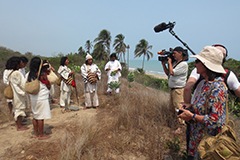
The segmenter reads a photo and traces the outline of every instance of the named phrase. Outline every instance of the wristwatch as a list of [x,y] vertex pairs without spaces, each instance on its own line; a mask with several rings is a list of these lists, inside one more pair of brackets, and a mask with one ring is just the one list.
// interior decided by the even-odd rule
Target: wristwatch
[[196,114],[194,113],[192,117],[193,120],[196,121],[195,116],[196,118]]

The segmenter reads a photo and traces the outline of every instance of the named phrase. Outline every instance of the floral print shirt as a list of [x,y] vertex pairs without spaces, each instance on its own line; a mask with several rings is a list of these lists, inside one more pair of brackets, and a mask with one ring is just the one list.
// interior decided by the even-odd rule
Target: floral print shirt
[[188,154],[197,158],[198,156],[197,148],[201,140],[206,133],[213,136],[217,134],[221,131],[221,127],[225,124],[226,116],[227,91],[227,89],[221,77],[217,77],[214,81],[208,81],[202,80],[197,87],[201,87],[197,89],[200,91],[196,94],[195,94],[192,100],[192,112],[199,115],[204,115],[204,122],[194,122],[190,123],[190,128],[189,139],[190,137],[188,148]]

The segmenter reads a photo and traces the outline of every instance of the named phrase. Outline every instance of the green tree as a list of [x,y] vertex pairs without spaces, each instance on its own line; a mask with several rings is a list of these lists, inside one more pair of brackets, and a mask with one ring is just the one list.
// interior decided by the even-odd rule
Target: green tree
[[144,56],[143,57],[142,66],[142,70],[144,69],[144,65],[145,57],[147,57],[147,61],[148,60],[153,57],[153,53],[149,50],[152,49],[152,45],[149,45],[147,41],[145,39],[141,39],[137,45],[136,45],[134,53],[135,54],[135,58],[138,57]]
[[94,47],[93,56],[95,59],[102,60],[106,60],[106,59],[110,54],[110,48],[111,40],[111,36],[110,32],[104,29],[104,30],[101,31],[98,36],[94,41],[95,43]]
[[91,41],[89,40],[87,40],[85,46],[86,51],[89,55],[90,54],[90,50],[91,50],[93,46]]
[[79,55],[83,57],[87,54],[86,53],[82,46],[80,48],[79,46],[78,53]]
[[104,46],[102,44],[98,44],[96,45],[95,43],[94,48],[92,55],[94,58],[94,59],[99,60],[107,60],[108,56],[108,55],[104,49]]
[[127,46],[124,42],[125,36],[121,34],[120,34],[116,35],[116,36],[114,40],[113,46],[115,51],[120,59],[121,62],[123,60],[125,64],[126,62],[126,60],[125,55]]

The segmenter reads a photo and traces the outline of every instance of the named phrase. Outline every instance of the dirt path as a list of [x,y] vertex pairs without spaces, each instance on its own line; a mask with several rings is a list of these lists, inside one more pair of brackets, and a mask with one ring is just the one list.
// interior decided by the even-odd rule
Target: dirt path
[[[50,155],[49,157],[45,157],[47,159],[53,155],[59,150],[59,142],[66,131],[65,129],[71,125],[73,121],[79,121],[79,119],[84,120],[89,119],[93,119],[97,113],[96,109],[91,109],[83,110],[81,106],[79,111],[66,112],[64,114],[60,111],[63,110],[54,104],[52,111],[52,118],[48,120],[45,120],[45,124],[44,128],[45,132],[51,136],[51,138],[44,140],[39,140],[35,138],[32,138],[33,127],[31,121],[31,116],[27,118],[27,125],[30,129],[23,131],[17,131],[15,125],[14,121],[7,122],[0,125],[0,160],[5,159],[3,160],[10,159],[44,159],[44,156]],[[46,146],[53,145],[50,147],[46,150]]]

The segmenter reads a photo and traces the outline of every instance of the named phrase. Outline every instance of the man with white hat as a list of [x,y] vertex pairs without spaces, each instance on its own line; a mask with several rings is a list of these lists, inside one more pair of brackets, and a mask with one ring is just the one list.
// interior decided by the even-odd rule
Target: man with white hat
[[98,107],[99,106],[99,102],[97,92],[97,81],[101,79],[101,72],[97,65],[95,64],[93,64],[93,59],[91,55],[89,54],[87,54],[85,63],[81,66],[81,74],[83,78],[84,84],[85,103],[85,109],[93,107],[94,108]]
[[220,132],[222,127],[226,121],[226,107],[227,95],[228,95],[226,86],[223,81],[222,74],[226,73],[222,65],[223,55],[221,51],[215,47],[211,46],[205,46],[201,52],[197,55],[191,56],[197,58],[195,61],[195,65],[198,73],[205,78],[200,82],[195,90],[191,105],[188,103],[183,104],[187,109],[182,108],[183,113],[177,116],[188,122],[188,130],[187,149],[188,159],[198,159],[199,154],[197,148],[200,142],[203,137],[205,132],[210,135],[214,136]]

